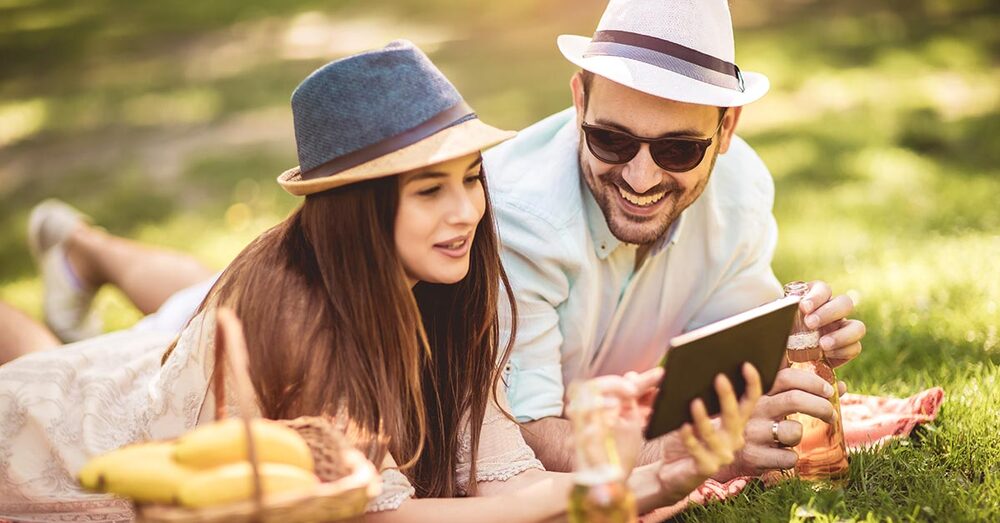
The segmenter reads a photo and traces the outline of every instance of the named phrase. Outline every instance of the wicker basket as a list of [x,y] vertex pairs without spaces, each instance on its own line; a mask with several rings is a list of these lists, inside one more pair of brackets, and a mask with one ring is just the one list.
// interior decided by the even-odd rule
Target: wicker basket
[[225,364],[232,367],[240,414],[246,428],[248,457],[254,473],[254,495],[251,500],[197,509],[171,505],[139,504],[135,506],[137,521],[149,523],[169,523],[262,522],[301,523],[317,521],[349,521],[361,518],[368,501],[379,493],[380,479],[375,467],[356,449],[344,449],[343,462],[349,473],[333,481],[320,483],[313,490],[281,493],[263,496],[261,488],[255,444],[250,426],[249,413],[253,411],[251,401],[253,391],[248,371],[247,352],[240,322],[230,309],[218,308],[216,316],[215,355],[216,368],[213,377],[213,391],[216,407],[215,417],[217,421],[225,418]]

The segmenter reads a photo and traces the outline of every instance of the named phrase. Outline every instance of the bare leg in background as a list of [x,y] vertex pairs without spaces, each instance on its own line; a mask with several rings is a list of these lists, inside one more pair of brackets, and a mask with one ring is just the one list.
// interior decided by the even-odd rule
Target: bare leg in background
[[87,286],[96,288],[108,283],[117,286],[144,315],[155,312],[171,295],[190,286],[208,280],[215,273],[187,254],[154,247],[111,235],[99,229],[83,225],[73,232],[66,241],[67,256],[74,270]]
[[61,341],[45,326],[21,311],[12,307],[0,300],[0,365],[28,353],[53,348],[62,345]]

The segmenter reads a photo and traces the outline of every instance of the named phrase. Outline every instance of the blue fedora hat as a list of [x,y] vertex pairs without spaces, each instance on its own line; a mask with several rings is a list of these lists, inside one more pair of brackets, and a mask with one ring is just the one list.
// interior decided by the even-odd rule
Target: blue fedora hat
[[380,49],[362,53],[331,62],[313,72],[293,92],[291,100],[299,165],[278,176],[279,185],[292,194],[305,195],[357,182],[406,172],[464,156],[511,138],[516,133],[498,129],[481,122],[454,87],[421,50],[408,41],[397,40]]

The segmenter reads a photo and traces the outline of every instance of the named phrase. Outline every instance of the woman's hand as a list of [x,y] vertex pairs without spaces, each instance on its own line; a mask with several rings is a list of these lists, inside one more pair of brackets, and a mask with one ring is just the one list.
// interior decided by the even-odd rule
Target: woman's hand
[[718,423],[709,418],[703,402],[698,398],[691,403],[692,423],[685,424],[681,429],[664,437],[663,461],[657,474],[665,501],[671,503],[681,499],[725,466],[733,462],[736,455],[744,446],[744,430],[761,394],[760,376],[752,365],[744,363],[743,374],[747,385],[742,399],[738,402],[731,382],[722,374],[716,377],[715,388],[720,400],[721,412]]
[[640,450],[643,444],[642,431],[646,424],[651,412],[651,405],[663,374],[663,368],[657,367],[643,373],[629,372],[623,376],[611,375],[594,378],[589,382],[617,409],[617,415],[611,427],[616,443],[622,468],[627,474],[634,466]]

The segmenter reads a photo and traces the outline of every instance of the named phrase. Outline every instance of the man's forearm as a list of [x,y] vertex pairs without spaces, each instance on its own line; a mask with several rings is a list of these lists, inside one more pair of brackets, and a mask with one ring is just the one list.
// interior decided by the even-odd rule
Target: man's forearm
[[636,466],[648,465],[664,458],[664,454],[660,438],[649,441],[645,441],[641,449],[637,458]]
[[573,471],[574,449],[572,442],[572,426],[568,419],[556,417],[548,417],[521,424],[521,432],[525,440],[535,453],[536,457],[540,460],[547,470],[557,472],[569,472]]
[[[569,472],[573,471],[574,451],[572,440],[572,426],[568,419],[556,417],[548,417],[521,424],[521,430],[523,437],[547,470],[557,472]],[[663,451],[659,439],[645,442],[640,452],[636,466],[641,466],[656,462],[663,458]]]

